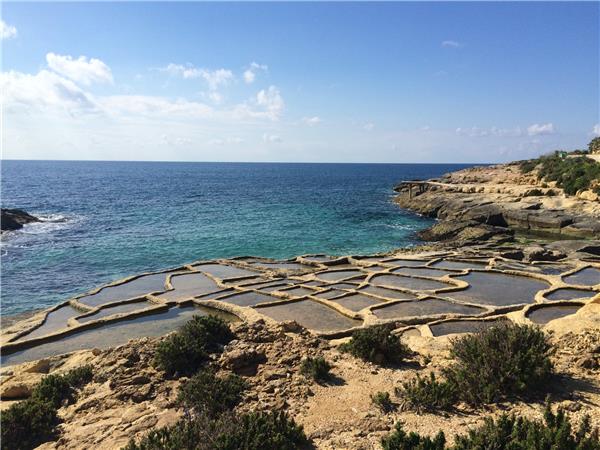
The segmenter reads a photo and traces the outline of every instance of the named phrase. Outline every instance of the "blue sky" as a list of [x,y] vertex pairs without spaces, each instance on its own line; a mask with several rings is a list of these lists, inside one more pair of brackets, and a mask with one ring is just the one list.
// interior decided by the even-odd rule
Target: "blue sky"
[[2,13],[2,86],[4,94],[3,159],[98,159],[221,161],[424,162],[491,162],[525,158],[558,148],[582,148],[599,130],[599,3],[453,3],[20,3],[4,2]]

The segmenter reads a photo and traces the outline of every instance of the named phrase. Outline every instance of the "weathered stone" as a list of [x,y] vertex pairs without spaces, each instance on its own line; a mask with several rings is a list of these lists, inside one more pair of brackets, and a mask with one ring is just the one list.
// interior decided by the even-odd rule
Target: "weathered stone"
[[8,209],[2,208],[0,211],[0,229],[3,231],[8,231],[17,230],[23,227],[23,225],[34,222],[39,222],[38,218],[33,216],[22,210],[16,209]]

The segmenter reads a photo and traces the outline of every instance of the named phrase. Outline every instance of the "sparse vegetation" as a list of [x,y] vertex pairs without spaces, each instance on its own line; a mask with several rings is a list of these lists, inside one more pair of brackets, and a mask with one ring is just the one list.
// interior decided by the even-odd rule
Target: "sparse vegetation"
[[340,346],[340,350],[351,354],[362,359],[376,363],[385,363],[400,362],[411,354],[410,350],[406,345],[401,342],[399,337],[391,333],[390,326],[380,325],[354,331],[350,341]]
[[[524,161],[520,162],[520,169],[522,173],[529,173],[538,168],[537,175],[538,179],[547,182],[556,182],[557,186],[563,189],[566,194],[573,195],[579,191],[594,188],[598,191],[598,182],[600,179],[600,164],[585,156],[565,157],[563,152],[556,152],[550,155],[546,155],[536,159]],[[594,142],[597,138],[590,143],[590,152],[593,148],[600,147],[600,143]]]
[[89,365],[73,370],[63,375],[48,375],[33,389],[31,397],[13,405],[1,414],[1,435],[2,447],[8,450],[24,450],[34,448],[45,442],[54,438],[56,434],[56,427],[60,422],[57,413],[60,406],[74,401],[76,389],[91,381],[92,375],[92,369]]
[[294,450],[308,446],[308,441],[301,426],[297,425],[295,421],[282,412],[260,413],[237,415],[230,413],[224,414],[215,419],[210,419],[202,415],[193,418],[185,417],[172,426],[153,430],[138,443],[131,441],[123,450],[247,450]]
[[394,432],[382,439],[383,450],[483,450],[587,450],[600,450],[600,443],[598,429],[592,430],[588,418],[584,418],[575,430],[563,410],[560,409],[554,414],[548,404],[542,421],[534,420],[523,417],[510,416],[505,414],[496,420],[487,418],[482,426],[464,435],[457,436],[453,446],[445,447],[445,434],[441,431],[433,438],[423,437],[416,433],[408,434],[404,431],[401,422],[397,424]]
[[551,347],[544,332],[534,326],[512,324],[493,327],[487,330],[459,338],[453,342],[450,353],[455,363],[444,371],[445,378],[455,389],[461,400],[474,404],[489,403],[513,396],[518,396],[539,391],[547,385],[552,373],[552,364],[549,358]]
[[431,412],[441,410],[448,410],[452,408],[456,402],[458,397],[456,390],[453,385],[446,381],[438,381],[432,372],[428,378],[424,378],[419,376],[402,384],[401,388],[396,388],[396,396],[402,399],[402,404],[403,408],[411,409],[420,413],[424,411]]
[[374,405],[383,412],[386,413],[394,410],[395,406],[391,399],[389,392],[377,392],[371,395],[371,400]]
[[318,382],[323,382],[330,378],[330,371],[332,367],[323,357],[319,356],[314,358],[310,357],[307,358],[302,361],[300,369],[301,374]]
[[201,371],[181,386],[178,397],[178,403],[196,414],[203,414],[210,417],[214,417],[232,409],[241,401],[243,392],[247,389],[247,384],[241,377],[231,374],[225,377],[218,377],[211,369]]
[[542,196],[545,194],[539,189],[535,188],[528,191],[524,194],[525,197],[538,196]]
[[590,142],[588,146],[588,149],[589,153],[600,153],[600,137],[594,137]]
[[219,351],[221,346],[233,339],[233,335],[226,322],[216,316],[195,316],[176,332],[169,336],[158,345],[155,357],[155,365],[170,375],[189,375],[194,373],[206,362],[209,353]]

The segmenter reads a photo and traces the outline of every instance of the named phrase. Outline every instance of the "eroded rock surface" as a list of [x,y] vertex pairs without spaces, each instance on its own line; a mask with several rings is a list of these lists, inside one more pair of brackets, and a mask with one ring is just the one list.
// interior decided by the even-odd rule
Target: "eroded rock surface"
[[2,208],[0,211],[0,225],[1,231],[11,231],[20,229],[26,224],[34,222],[39,222],[38,218],[33,216],[22,210],[18,209],[10,209]]

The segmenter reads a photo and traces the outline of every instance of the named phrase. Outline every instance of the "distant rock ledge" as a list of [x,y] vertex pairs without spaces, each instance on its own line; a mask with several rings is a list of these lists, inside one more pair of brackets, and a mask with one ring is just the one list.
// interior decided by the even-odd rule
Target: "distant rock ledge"
[[10,231],[17,230],[21,228],[26,224],[40,221],[37,217],[33,216],[22,210],[18,209],[9,209],[1,208],[1,216],[0,225],[1,231]]

